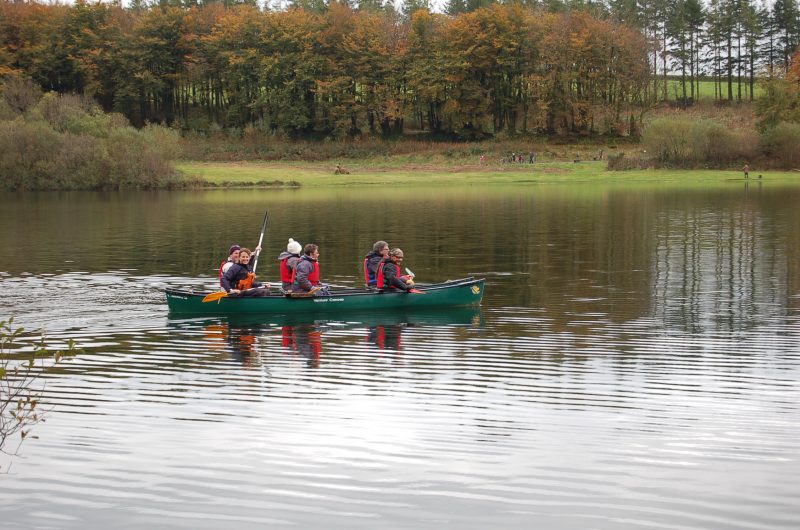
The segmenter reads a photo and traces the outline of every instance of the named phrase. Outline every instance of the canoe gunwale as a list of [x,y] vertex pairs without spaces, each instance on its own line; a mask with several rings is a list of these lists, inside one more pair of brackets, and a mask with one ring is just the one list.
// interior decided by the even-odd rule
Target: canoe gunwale
[[[423,291],[434,291],[484,282],[483,278],[476,279],[471,277],[454,280],[450,280],[441,283],[427,284],[417,284],[417,288]],[[381,291],[363,288],[354,288],[352,289],[331,290],[329,295],[319,295],[318,298],[331,297],[354,296],[375,296],[389,294],[406,294],[398,292]],[[168,287],[164,291],[169,295],[176,295],[196,297],[203,297],[211,293],[211,291],[198,291],[181,289]],[[291,298],[284,294],[276,291],[276,292],[260,298],[276,299]]]

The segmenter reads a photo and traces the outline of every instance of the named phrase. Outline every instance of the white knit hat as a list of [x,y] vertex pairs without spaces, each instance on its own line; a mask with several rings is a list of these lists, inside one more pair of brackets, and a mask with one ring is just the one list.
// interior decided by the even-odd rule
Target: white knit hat
[[291,238],[289,238],[289,242],[287,246],[287,252],[294,254],[298,254],[302,253],[302,247],[300,243]]

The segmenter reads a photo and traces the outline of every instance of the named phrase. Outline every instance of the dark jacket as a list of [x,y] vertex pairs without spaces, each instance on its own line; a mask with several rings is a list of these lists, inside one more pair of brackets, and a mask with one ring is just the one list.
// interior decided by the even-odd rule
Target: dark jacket
[[[226,292],[230,292],[231,289],[238,289],[238,282],[246,278],[248,273],[251,272],[251,268],[242,264],[234,263],[223,276],[220,282],[222,287]],[[254,282],[252,287],[259,287],[263,285],[258,282]]]
[[414,287],[407,285],[404,281],[400,279],[399,267],[391,261],[391,258],[386,258],[381,265],[383,267],[384,289],[396,288],[397,290],[408,291]]
[[312,258],[307,255],[303,255],[295,267],[295,279],[294,288],[300,287],[299,288],[307,292],[311,290],[314,286],[309,280],[309,276],[313,273],[317,260]]
[[370,286],[376,286],[378,268],[383,260],[383,256],[379,252],[371,251],[366,257],[366,266],[368,274],[369,279],[368,284]]

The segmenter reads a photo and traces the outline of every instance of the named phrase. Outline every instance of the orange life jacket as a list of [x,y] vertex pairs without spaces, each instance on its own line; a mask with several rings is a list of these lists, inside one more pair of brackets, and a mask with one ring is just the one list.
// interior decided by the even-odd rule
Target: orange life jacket
[[255,278],[255,272],[248,272],[246,277],[238,282],[237,288],[240,290],[244,290],[252,288]]

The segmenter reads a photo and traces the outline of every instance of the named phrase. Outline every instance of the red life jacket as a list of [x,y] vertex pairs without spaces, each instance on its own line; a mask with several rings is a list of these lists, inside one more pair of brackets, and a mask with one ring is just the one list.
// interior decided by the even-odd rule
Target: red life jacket
[[223,276],[223,268],[227,262],[229,261],[225,260],[221,262],[219,269],[219,279],[221,280]]
[[366,256],[363,262],[363,269],[364,275],[365,285],[369,286],[370,282],[369,273],[367,266],[368,258]]
[[282,282],[293,283],[293,277],[294,269],[289,269],[287,264],[289,257],[280,260],[280,277]]
[[[317,261],[313,261],[313,268],[312,272],[308,275],[308,279],[311,284],[315,286],[320,283],[320,273],[319,264]],[[292,272],[290,280],[292,284],[295,284],[297,265],[296,265]]]
[[[377,280],[376,285],[378,289],[383,289],[385,286],[384,273],[383,271],[385,266],[392,266],[396,268],[396,277],[400,277],[400,269],[398,265],[393,262],[390,261],[386,262],[382,262],[378,269]],[[391,288],[397,288],[394,286],[388,286]]]

